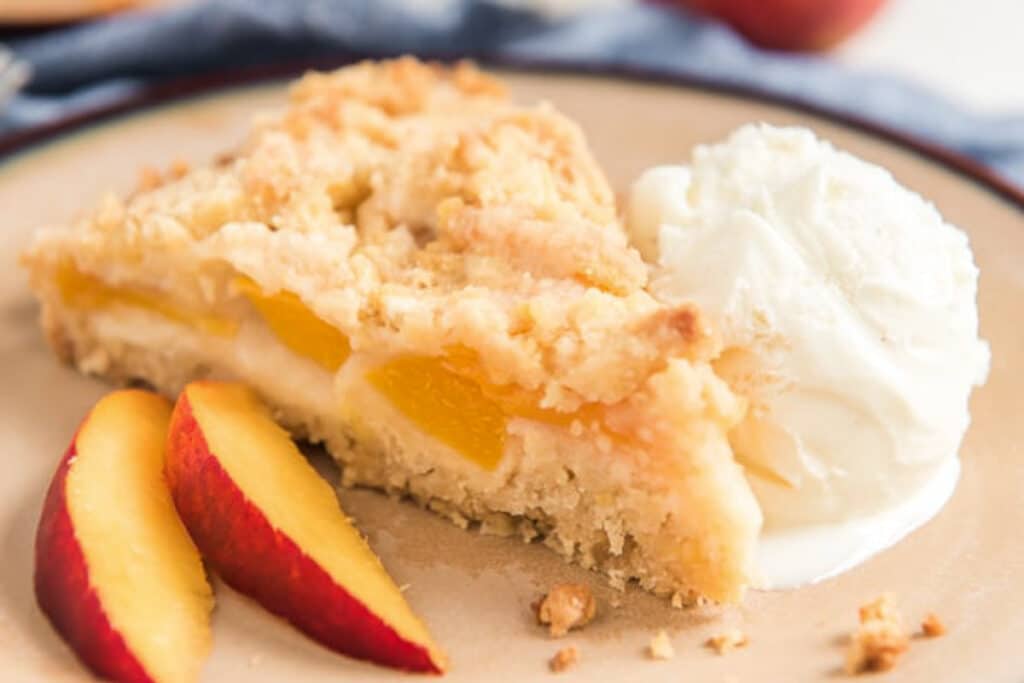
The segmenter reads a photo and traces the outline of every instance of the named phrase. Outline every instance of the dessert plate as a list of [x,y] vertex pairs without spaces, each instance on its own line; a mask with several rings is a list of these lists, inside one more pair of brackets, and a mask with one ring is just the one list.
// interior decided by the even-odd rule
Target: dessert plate
[[[992,344],[993,365],[989,383],[972,397],[973,424],[962,450],[963,476],[955,496],[938,517],[897,546],[838,578],[789,592],[751,592],[742,607],[682,610],[637,591],[617,593],[542,547],[463,531],[431,514],[368,491],[344,491],[342,501],[435,636],[452,658],[449,681],[548,680],[547,660],[564,645],[578,646],[582,661],[559,680],[602,681],[811,681],[841,679],[846,636],[855,626],[858,606],[883,592],[891,591],[912,626],[933,610],[950,626],[945,638],[915,641],[888,681],[1019,681],[1024,671],[1024,653],[1016,643],[1024,628],[1024,425],[1019,378],[1024,377],[1024,268],[1024,196],[949,157],[849,124],[751,96],[641,79],[566,72],[509,71],[504,74],[519,99],[549,99],[581,124],[618,191],[647,166],[687,159],[692,145],[717,139],[749,120],[804,125],[863,158],[889,168],[900,182],[934,200],[945,216],[968,232],[981,272],[980,302],[982,333]],[[130,108],[46,138],[45,144],[19,145],[0,164],[0,204],[5,211],[0,248],[0,470],[0,666],[6,681],[91,681],[36,608],[32,590],[33,538],[45,487],[80,419],[108,388],[58,365],[44,344],[18,256],[36,225],[67,219],[108,189],[131,189],[141,166],[208,159],[240,138],[252,112],[284,101],[283,84],[274,81],[223,86],[144,108]],[[215,644],[203,681],[395,681],[402,675],[341,657],[322,649],[221,584],[217,586],[218,604],[214,619]],[[559,580],[589,581],[600,602],[599,618],[582,631],[553,642],[533,621],[529,603]],[[751,640],[747,647],[721,657],[701,645],[709,637],[736,626]],[[649,661],[643,650],[660,628],[669,631],[677,655],[670,661]],[[332,470],[315,452],[310,454],[330,478]]]

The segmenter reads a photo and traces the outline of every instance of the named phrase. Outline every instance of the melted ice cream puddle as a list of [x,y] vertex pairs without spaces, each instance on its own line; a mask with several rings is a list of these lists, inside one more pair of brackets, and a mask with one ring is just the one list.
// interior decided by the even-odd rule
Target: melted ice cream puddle
[[882,512],[837,523],[794,527],[764,532],[759,542],[755,562],[754,587],[765,589],[785,589],[825,580],[855,567],[879,552],[888,548],[925,523],[938,513],[953,494],[960,474],[959,458],[948,458],[930,480],[906,500]]

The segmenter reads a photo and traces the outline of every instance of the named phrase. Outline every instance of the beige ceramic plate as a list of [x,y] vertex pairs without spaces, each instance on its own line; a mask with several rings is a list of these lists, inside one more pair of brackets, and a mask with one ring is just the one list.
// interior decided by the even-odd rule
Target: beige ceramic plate
[[[580,647],[582,664],[559,681],[815,681],[842,678],[843,640],[855,622],[857,605],[883,591],[893,591],[912,623],[933,609],[951,626],[948,637],[931,641],[916,640],[899,668],[879,681],[1024,681],[1024,456],[1024,315],[1024,216],[1021,209],[978,183],[903,148],[827,120],[751,100],[681,88],[583,76],[509,75],[518,97],[550,99],[581,123],[618,190],[646,166],[685,159],[694,143],[717,140],[735,126],[754,120],[806,125],[861,156],[890,168],[899,180],[934,200],[947,217],[968,231],[982,270],[981,301],[983,334],[991,341],[994,361],[990,381],[973,399],[974,424],[963,448],[964,474],[955,498],[935,520],[896,547],[840,578],[791,592],[753,593],[740,609],[678,611],[646,595],[626,593],[619,608],[609,606],[614,593],[601,588],[601,618],[589,628],[560,642],[549,641],[531,621],[529,603],[555,579],[599,580],[563,564],[542,547],[465,532],[426,513],[369,492],[347,492],[342,499],[398,581],[452,657],[451,681],[549,681],[546,660],[564,643]],[[237,140],[253,111],[282,101],[280,85],[238,88],[120,118],[19,154],[0,168],[0,374],[0,679],[30,682],[90,680],[35,607],[31,586],[33,534],[45,486],[80,418],[107,387],[58,365],[46,349],[35,321],[37,310],[15,261],[35,225],[68,219],[106,190],[130,188],[141,164],[204,159]],[[318,647],[223,586],[218,586],[214,649],[204,681],[398,681],[401,675],[336,656]],[[734,624],[750,634],[748,648],[720,658],[700,645],[710,635]],[[678,655],[670,662],[646,661],[642,652],[652,633],[667,627]]]

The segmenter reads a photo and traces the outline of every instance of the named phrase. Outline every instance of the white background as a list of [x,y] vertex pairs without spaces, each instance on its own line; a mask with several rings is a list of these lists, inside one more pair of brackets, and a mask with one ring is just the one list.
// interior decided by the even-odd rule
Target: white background
[[872,22],[836,50],[834,56],[844,62],[860,67],[900,74],[921,82],[944,95],[978,111],[1024,115],[1024,0],[890,0]]
[[[1024,0],[889,0],[872,21],[828,55],[855,67],[900,75],[919,82],[967,107],[982,112],[1024,114]],[[523,6],[556,16],[585,10],[589,7],[641,1],[637,0],[489,0],[509,5]],[[449,0],[408,0],[420,7],[431,4],[443,5]],[[812,2],[829,2],[833,0],[808,0]]]

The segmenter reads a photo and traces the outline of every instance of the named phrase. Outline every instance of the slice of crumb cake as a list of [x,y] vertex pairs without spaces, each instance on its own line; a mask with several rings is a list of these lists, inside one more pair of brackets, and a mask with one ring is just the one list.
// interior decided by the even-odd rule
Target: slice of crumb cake
[[259,120],[240,149],[210,165],[160,178],[148,173],[144,186],[127,199],[105,198],[94,212],[72,225],[41,230],[24,258],[42,305],[42,323],[57,354],[83,371],[119,381],[140,378],[173,395],[189,380],[207,376],[240,378],[258,389],[294,433],[324,444],[341,465],[345,485],[369,485],[408,496],[463,525],[478,521],[489,531],[538,539],[582,565],[600,570],[619,582],[635,579],[652,591],[736,601],[746,583],[761,513],[727,443],[726,432],[741,417],[743,405],[708,368],[717,343],[696,308],[662,306],[645,291],[647,268],[623,236],[610,190],[578,127],[548,105],[520,106],[505,100],[500,83],[464,64],[450,69],[402,59],[305,76],[293,86],[285,113]]

